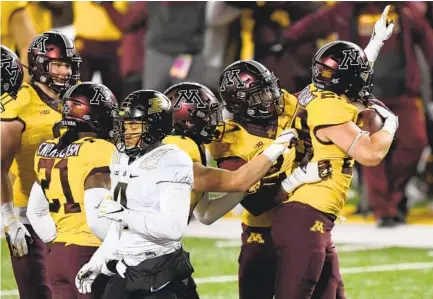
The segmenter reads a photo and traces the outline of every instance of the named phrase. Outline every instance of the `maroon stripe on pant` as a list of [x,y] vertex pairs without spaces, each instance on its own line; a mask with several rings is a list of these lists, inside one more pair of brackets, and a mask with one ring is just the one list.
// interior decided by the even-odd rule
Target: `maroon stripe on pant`
[[253,227],[242,224],[243,233],[242,234],[242,246],[238,262],[239,262],[238,278],[239,294],[240,299],[272,299],[274,295],[274,291],[276,264],[276,255],[271,236],[271,228]]
[[343,285],[340,274],[338,256],[331,238],[331,233],[334,223],[330,216],[308,205],[297,202],[292,202],[285,204],[281,204],[275,211],[272,230],[272,237],[277,253],[277,265],[275,289],[275,299],[336,298],[345,298]]

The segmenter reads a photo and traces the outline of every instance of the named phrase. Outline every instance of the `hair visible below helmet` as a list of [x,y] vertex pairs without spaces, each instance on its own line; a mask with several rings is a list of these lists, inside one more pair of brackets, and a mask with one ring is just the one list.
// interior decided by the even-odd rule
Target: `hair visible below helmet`
[[[118,150],[124,152],[131,158],[144,154],[150,146],[163,139],[173,131],[173,114],[172,105],[169,99],[163,94],[154,90],[138,90],[128,95],[125,100],[121,104],[117,121],[117,129],[116,133],[117,137],[116,143]],[[125,124],[128,121],[132,121],[141,122],[141,131],[137,143],[133,146],[126,147],[126,140],[128,137],[126,133]]]
[[98,138],[109,139],[113,137],[114,120],[117,117],[119,108],[115,97],[111,91],[105,86],[101,84],[90,82],[83,82],[75,85],[68,90],[62,97],[62,125],[76,132],[92,132],[96,133]]
[[314,56],[312,64],[312,80],[314,85],[318,88],[331,91],[337,94],[344,94],[352,100],[364,99],[371,94],[373,85],[372,83],[373,71],[363,50],[356,44],[346,41],[334,41],[320,48]]
[[16,54],[14,53],[8,48],[2,45],[1,46],[1,58],[0,62],[1,66],[1,97],[8,95],[15,99],[22,84],[24,75],[23,68]]
[[[82,61],[80,56],[74,45],[73,41],[63,34],[55,31],[48,31],[36,37],[32,42],[28,49],[28,70],[30,75],[34,81],[47,85],[51,89],[61,94],[80,80],[80,73],[79,68]],[[50,62],[58,61],[68,63],[73,73],[65,79],[57,77],[57,76],[50,73]]]
[[168,88],[164,93],[171,101],[173,108],[173,115],[174,119],[175,133],[189,137],[200,143],[208,143],[220,140],[224,132],[224,123],[222,113],[225,104],[215,96],[211,90],[202,84],[191,82],[182,82]]
[[247,120],[262,119],[268,119],[280,114],[283,108],[281,105],[282,93],[279,87],[277,78],[265,66],[258,62],[253,60],[248,60],[244,61],[240,60],[233,63],[227,67],[222,73],[219,79],[218,89],[222,100],[226,103],[227,109],[237,117]]

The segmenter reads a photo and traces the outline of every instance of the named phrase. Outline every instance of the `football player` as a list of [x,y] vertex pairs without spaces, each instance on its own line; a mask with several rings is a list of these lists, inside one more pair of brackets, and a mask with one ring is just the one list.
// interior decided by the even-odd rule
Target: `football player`
[[[175,128],[174,135],[168,136],[164,139],[164,143],[175,144],[189,154],[194,163],[194,190],[191,201],[191,215],[193,211],[198,220],[205,224],[209,225],[227,213],[237,205],[251,186],[258,182],[268,171],[281,154],[290,146],[297,142],[297,134],[295,129],[286,130],[264,150],[262,154],[255,157],[248,163],[236,170],[232,171],[211,167],[206,167],[205,145],[214,142],[218,142],[223,138],[225,125],[222,115],[224,106],[222,101],[216,98],[212,91],[202,84],[190,82],[183,82],[170,87],[164,93],[172,102],[174,113]],[[209,199],[207,192],[233,192],[217,198]]]
[[[15,100],[10,100],[10,97],[2,98],[1,127],[2,158],[1,163],[1,189],[2,217],[11,248],[12,264],[20,295],[20,298],[51,298],[51,292],[47,279],[46,266],[43,260],[47,253],[47,248],[34,232],[26,217],[26,208],[32,184],[36,179],[33,156],[40,144],[53,136],[53,125],[62,118],[58,110],[60,94],[79,80],[79,67],[81,60],[72,42],[65,36],[57,32],[46,32],[36,37],[28,49],[28,71],[32,81],[29,85],[24,83]],[[32,239],[30,246],[24,240],[26,235],[31,235]],[[9,171],[15,179],[13,185],[8,175]]]
[[[39,147],[34,156],[34,163],[37,180],[32,187],[28,203],[27,216],[33,228],[42,241],[46,243],[53,242],[47,260],[50,281],[54,298],[93,298],[89,295],[81,295],[75,287],[75,277],[80,268],[89,261],[107,232],[110,221],[96,216],[96,208],[105,196],[109,196],[110,182],[109,168],[112,155],[115,149],[114,145],[108,141],[113,135],[114,118],[118,112],[117,100],[109,89],[103,85],[90,82],[84,82],[75,85],[66,92],[62,99],[63,106],[62,113],[62,125],[68,129],[61,137],[45,141]],[[105,286],[103,279],[93,285],[93,295],[102,294]]]
[[[183,82],[168,88],[164,93],[173,103],[175,127],[174,135],[165,137],[164,142],[170,144],[175,144],[186,152],[191,157],[194,167],[194,187],[191,199],[190,217],[194,215],[203,224],[210,225],[230,211],[246,196],[248,189],[265,175],[287,147],[294,144],[297,140],[296,130],[292,129],[283,131],[279,137],[268,143],[262,154],[251,157],[251,161],[232,171],[207,166],[205,151],[205,146],[213,142],[219,143],[223,138],[225,126],[222,115],[224,106],[222,101],[216,98],[212,91],[202,84],[190,82]],[[189,299],[199,297],[195,294],[195,285],[191,279],[187,297]],[[208,192],[231,192],[221,196],[210,199]],[[298,180],[292,180],[299,184],[304,183],[302,177]]]
[[98,209],[99,216],[114,220],[103,243],[90,260],[77,274],[76,285],[81,293],[88,293],[93,281],[106,266],[106,260],[116,260],[114,268],[109,267],[115,274],[106,287],[103,298],[149,298],[181,298],[193,271],[188,255],[182,248],[181,240],[186,230],[190,206],[191,190],[194,182],[192,161],[186,153],[174,145],[166,145],[162,143],[163,138],[173,130],[172,106],[169,99],[161,93],[153,90],[140,90],[130,94],[122,103],[119,114],[117,150],[113,154],[111,165],[111,196],[113,200],[103,200]]
[[[278,79],[263,65],[252,60],[247,61],[238,61],[228,66],[221,75],[218,86],[221,98],[226,102],[227,108],[233,115],[233,119],[226,122],[225,129],[221,142],[213,142],[208,145],[208,149],[217,162],[219,167],[230,170],[235,170],[244,165],[262,152],[265,147],[273,143],[279,134],[286,129],[291,128],[298,107],[297,98],[278,87]],[[242,245],[239,260],[239,298],[249,298],[271,299],[274,295],[274,281],[276,269],[276,256],[271,238],[271,231],[272,209],[277,203],[276,197],[280,182],[284,180],[294,188],[303,183],[313,183],[319,181],[330,172],[326,162],[310,164],[302,169],[295,170],[292,176],[287,177],[294,167],[295,151],[291,150],[278,157],[264,178],[251,188],[241,203],[245,208],[242,217]]]
[[375,109],[385,121],[382,129],[372,134],[361,130],[356,124],[358,112],[355,102],[367,102],[365,98],[371,96],[371,83],[373,72],[371,66],[385,40],[392,34],[392,24],[386,21],[386,16],[376,24],[372,40],[374,44],[366,48],[367,54],[358,45],[344,41],[336,41],[328,44],[318,50],[313,59],[312,70],[312,83],[301,92],[298,97],[300,105],[304,107],[307,113],[307,125],[310,131],[314,155],[312,161],[330,159],[334,174],[330,179],[313,184],[304,185],[292,192],[286,190],[283,182],[282,187],[286,199],[277,209],[273,217],[272,236],[278,257],[276,285],[276,299],[298,298],[345,298],[340,274],[338,256],[331,238],[331,232],[335,221],[347,198],[352,176],[352,167],[355,160],[363,166],[376,166],[387,154],[398,126],[398,118],[386,107],[371,103],[371,108]]

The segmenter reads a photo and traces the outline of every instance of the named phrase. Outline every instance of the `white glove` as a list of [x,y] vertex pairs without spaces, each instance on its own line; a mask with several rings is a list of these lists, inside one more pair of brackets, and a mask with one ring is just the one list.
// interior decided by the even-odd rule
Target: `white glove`
[[90,294],[92,290],[91,291],[91,287],[93,283],[97,276],[101,273],[103,268],[106,263],[102,255],[97,251],[96,251],[88,263],[82,266],[75,278],[75,283],[76,287],[81,294]]
[[285,130],[274,140],[272,144],[265,149],[262,154],[268,157],[268,158],[271,162],[275,162],[282,153],[288,148],[290,148],[295,145],[298,141],[298,135],[296,130],[294,129],[289,129]]
[[98,208],[98,217],[102,217],[113,220],[123,225],[124,227],[126,224],[126,220],[129,213],[129,210],[117,202],[113,200],[109,199],[105,199],[103,200],[102,200]]
[[289,194],[301,185],[310,183],[314,183],[318,182],[332,174],[332,168],[329,160],[323,160],[318,162],[309,162],[306,166],[302,166],[295,169],[292,174],[281,182],[281,185],[285,192]]
[[32,237],[28,231],[14,211],[12,201],[1,205],[1,211],[3,223],[6,235],[12,251],[12,255],[21,257],[28,254],[28,249],[27,242],[25,236]]
[[388,132],[393,136],[394,136],[398,128],[399,124],[398,117],[395,115],[389,110],[383,107],[376,104],[373,104],[373,105],[369,107],[372,108],[376,110],[385,121],[383,126],[381,130],[383,130]]
[[388,14],[390,9],[390,5],[385,7],[385,8],[380,19],[375,23],[374,29],[369,43],[364,51],[371,65],[373,65],[377,58],[381,48],[383,46],[383,42],[390,38],[392,34],[394,26],[393,20],[388,17]]

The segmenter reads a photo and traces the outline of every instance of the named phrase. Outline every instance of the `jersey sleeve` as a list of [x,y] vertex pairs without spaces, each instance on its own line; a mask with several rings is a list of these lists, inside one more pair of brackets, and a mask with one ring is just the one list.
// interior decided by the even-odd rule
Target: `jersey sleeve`
[[[293,121],[294,117],[298,109],[298,99],[293,95],[289,93],[285,90],[283,88],[282,93],[283,93],[284,113],[284,118],[286,118],[289,126]],[[286,124],[283,125],[286,126]]]
[[99,173],[110,173],[110,166],[114,150],[115,152],[115,146],[109,142],[104,140],[98,139],[92,139],[84,142],[86,143],[83,146],[83,157],[87,158],[84,164],[86,174],[86,178]]
[[345,123],[354,120],[357,114],[357,110],[356,107],[347,102],[339,98],[335,97],[330,99],[318,99],[314,101],[307,106],[308,120],[308,126],[311,128],[321,126],[336,125]]
[[25,123],[22,115],[24,110],[30,102],[30,97],[28,92],[24,86],[19,92],[16,99],[11,98],[10,96],[7,96],[1,100],[0,115],[1,120],[5,121],[18,119]]
[[193,179],[193,162],[189,156],[185,152],[181,150],[176,148],[168,152],[158,161],[159,176],[156,183],[163,183],[167,182],[171,183],[186,184],[192,189],[194,180]]
[[193,162],[202,162],[198,146],[194,141],[189,138],[180,136],[168,136],[164,139],[164,143],[177,145],[180,149],[187,153]]

